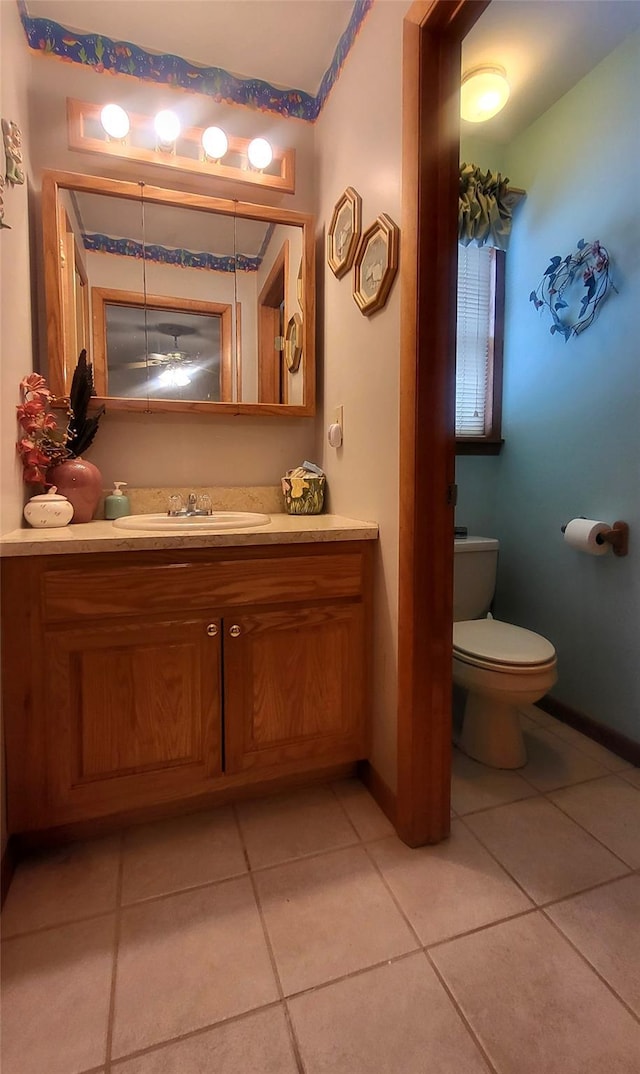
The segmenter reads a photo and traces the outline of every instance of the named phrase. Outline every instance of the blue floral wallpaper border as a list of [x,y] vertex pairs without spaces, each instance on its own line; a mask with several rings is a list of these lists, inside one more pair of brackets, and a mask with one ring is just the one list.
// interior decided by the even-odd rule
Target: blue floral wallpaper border
[[129,42],[116,42],[105,36],[93,34],[73,34],[52,20],[32,17],[28,13],[25,0],[17,0],[29,48],[65,61],[92,67],[98,73],[122,74],[195,92],[211,97],[217,102],[231,103],[311,122],[316,120],[337,78],[362,24],[375,0],[356,0],[349,23],[338,43],[331,63],[322,79],[318,92],[315,96],[296,89],[279,89],[260,79],[241,79],[221,68],[193,65],[177,55],[151,53]]
[[116,238],[97,233],[82,233],[83,246],[88,251],[131,257],[180,267],[202,269],[211,271],[232,273],[237,270],[249,272],[258,272],[262,259],[261,255],[256,257],[242,254],[232,255],[216,255],[206,252],[194,252],[181,248],[168,248],[161,245],[147,244],[125,238]]

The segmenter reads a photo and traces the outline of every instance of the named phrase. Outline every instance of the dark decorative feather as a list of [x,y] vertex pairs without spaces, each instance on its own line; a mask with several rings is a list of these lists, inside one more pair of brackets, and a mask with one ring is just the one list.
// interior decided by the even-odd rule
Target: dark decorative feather
[[91,445],[96,434],[100,418],[106,409],[103,405],[92,417],[87,417],[90,400],[96,394],[93,382],[92,365],[86,361],[86,350],[82,349],[73,375],[70,396],[70,405],[71,415],[68,426],[66,446],[73,456],[78,457]]

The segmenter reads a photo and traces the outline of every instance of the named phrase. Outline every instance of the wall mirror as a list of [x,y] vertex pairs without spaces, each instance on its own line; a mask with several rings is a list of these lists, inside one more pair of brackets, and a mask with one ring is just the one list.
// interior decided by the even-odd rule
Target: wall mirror
[[[42,192],[50,388],[58,398],[67,397],[78,353],[84,346],[93,365],[97,399],[113,409],[251,414],[312,415],[315,409],[313,218],[298,212],[95,177],[51,172],[44,174]],[[288,354],[287,329],[295,321],[301,360],[292,363]]]

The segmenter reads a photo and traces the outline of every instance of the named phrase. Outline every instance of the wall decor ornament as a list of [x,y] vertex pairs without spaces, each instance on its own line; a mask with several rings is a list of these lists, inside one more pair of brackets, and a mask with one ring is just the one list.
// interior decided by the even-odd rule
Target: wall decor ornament
[[302,342],[303,338],[302,327],[302,318],[296,311],[289,320],[287,327],[285,339],[285,357],[287,369],[292,374],[297,373],[299,368],[302,354]]
[[0,229],[10,229],[10,225],[6,224],[4,221],[4,189],[5,183],[4,176],[0,174]]
[[354,187],[348,187],[340,197],[335,205],[327,237],[327,261],[336,278],[340,278],[352,267],[361,233],[361,199]]
[[564,259],[557,255],[553,256],[536,290],[530,292],[529,299],[537,310],[547,307],[553,320],[550,330],[551,334],[563,336],[566,342],[572,336],[577,336],[592,324],[598,307],[610,290],[617,291],[609,276],[610,259],[607,251],[597,239],[590,243],[581,238],[577,244],[577,253],[567,255]]
[[2,119],[2,127],[4,146],[6,158],[6,180],[13,185],[22,185],[25,181],[25,176],[23,168],[22,147],[22,136],[19,127],[12,121]]
[[388,215],[383,213],[376,220],[362,235],[356,255],[354,269],[353,297],[363,315],[368,316],[384,306],[397,272],[400,232],[398,227]]

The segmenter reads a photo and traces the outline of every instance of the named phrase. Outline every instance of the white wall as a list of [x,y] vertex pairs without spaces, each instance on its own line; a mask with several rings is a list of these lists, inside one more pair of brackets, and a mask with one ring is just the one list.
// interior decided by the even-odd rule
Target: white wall
[[[22,466],[15,450],[17,431],[15,407],[20,400],[19,381],[33,370],[33,359],[30,268],[29,185],[30,130],[27,108],[26,72],[22,63],[23,33],[15,4],[0,3],[0,113],[3,118],[16,122],[22,131],[23,155],[27,184],[13,187],[6,183],[4,194],[5,222],[12,230],[3,229],[0,235],[0,293],[2,297],[2,313],[0,327],[0,533],[17,528],[21,524],[25,492],[22,476]],[[4,747],[2,743],[0,767],[0,852],[4,853],[7,839],[4,800]]]
[[[20,526],[24,499],[22,467],[15,451],[17,428],[14,408],[19,401],[19,382],[33,367],[30,258],[29,184],[13,186],[7,183],[4,192],[5,222],[12,230],[3,229],[0,238],[0,273],[2,300],[2,312],[0,334],[0,454],[1,463],[0,533]],[[29,162],[31,145],[27,100],[27,73],[24,63],[24,36],[15,4],[0,3],[1,51],[1,114],[3,118],[16,122],[22,131],[24,161],[28,182],[30,178]],[[4,170],[4,153],[2,149],[2,166]]]
[[[318,447],[327,474],[330,511],[380,522],[380,539],[377,557],[373,663],[373,764],[391,788],[396,786],[398,483],[398,447],[400,287],[397,279],[384,309],[367,318],[361,314],[352,297],[352,272],[337,280],[325,262],[326,233],[336,201],[349,184],[362,196],[363,230],[383,211],[399,224],[401,205],[401,82],[402,22],[410,3],[378,0],[366,19],[341,74],[316,125],[318,248],[318,335],[323,341],[324,364],[320,384],[321,414]],[[329,447],[324,430],[339,404],[344,405],[344,444],[337,452]]]

